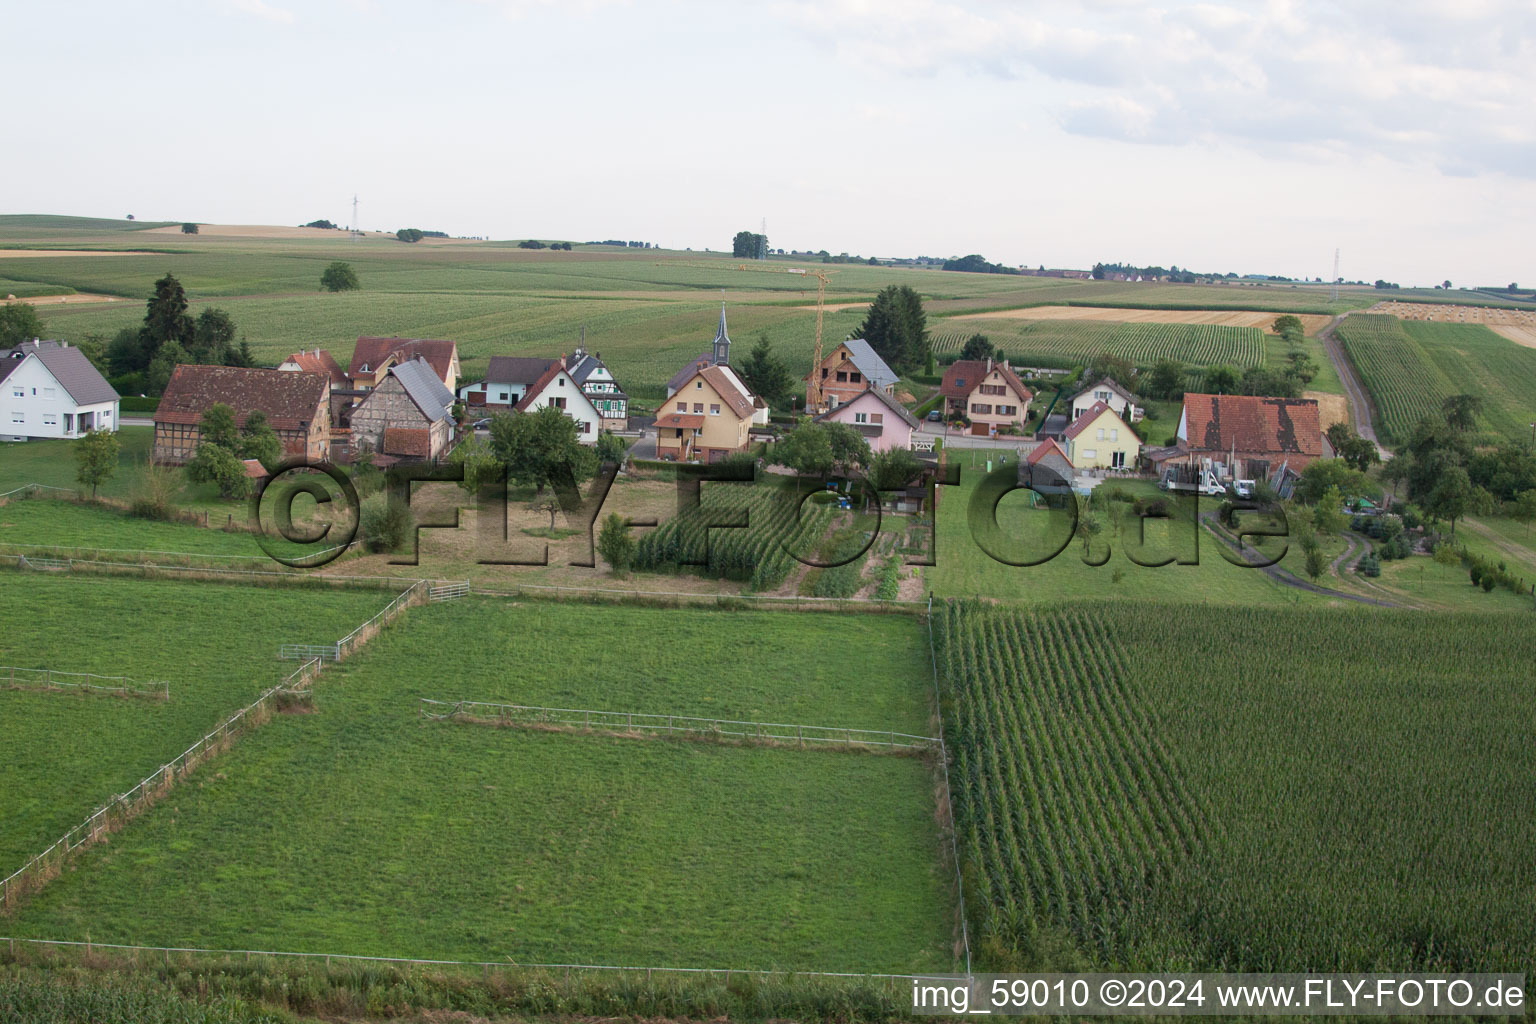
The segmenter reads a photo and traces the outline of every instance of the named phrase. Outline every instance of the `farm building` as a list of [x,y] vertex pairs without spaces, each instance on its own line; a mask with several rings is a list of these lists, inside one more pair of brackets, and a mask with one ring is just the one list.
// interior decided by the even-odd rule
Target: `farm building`
[[328,377],[332,390],[347,390],[350,386],[347,375],[328,350],[318,349],[303,350],[289,355],[277,368],[282,371],[319,373]]
[[850,339],[841,343],[805,378],[807,391],[807,408],[810,408],[810,391],[813,375],[819,375],[822,393],[821,410],[830,409],[852,401],[866,390],[873,389],[892,395],[899,378],[864,339]]
[[543,374],[534,382],[514,408],[519,412],[528,412],[551,406],[559,409],[577,424],[578,439],[585,444],[595,444],[600,432],[601,417],[596,408],[571,375],[563,356],[558,360],[549,364]]
[[1008,363],[988,360],[958,360],[945,369],[940,389],[945,401],[946,414],[951,417],[968,417],[974,434],[987,436],[1012,427],[1022,432],[1033,393],[1020,381]]
[[818,422],[837,422],[847,424],[864,436],[872,451],[879,452],[895,448],[910,449],[913,432],[920,426],[917,420],[885,390],[870,389],[816,417]]
[[34,340],[8,350],[0,350],[0,381],[5,412],[0,422],[0,438],[17,442],[33,438],[75,438],[95,430],[116,431],[119,417],[119,395],[79,349],[60,342]]
[[1098,400],[1066,427],[1062,439],[1065,452],[1072,465],[1079,469],[1127,469],[1135,467],[1141,448],[1140,439],[1111,407]]
[[1205,459],[1224,467],[1224,477],[1250,479],[1267,478],[1283,464],[1296,473],[1325,454],[1318,403],[1314,400],[1232,395],[1186,394],[1173,448],[1158,450],[1153,460],[1154,468],[1165,472],[1170,465],[1197,466]]
[[1054,440],[1046,440],[1029,453],[1027,457],[1020,461],[1018,469],[1018,481],[1021,486],[1028,487],[1042,494],[1065,494],[1071,489],[1075,474],[1075,467],[1064,449]]
[[369,450],[392,460],[436,460],[447,451],[453,438],[453,422],[451,411],[455,398],[424,359],[416,358],[390,366],[383,380],[361,399],[351,415],[352,443],[356,451]]
[[223,403],[234,410],[237,425],[243,426],[250,414],[260,410],[281,441],[285,456],[302,456],[316,461],[328,457],[331,437],[328,377],[317,373],[185,364],[176,366],[155,413],[153,460],[161,464],[183,464],[193,456],[200,441],[199,425],[204,413],[215,404]]
[[1106,376],[1073,396],[1070,405],[1069,421],[1074,421],[1091,408],[1095,403],[1102,402],[1110,408],[1127,423],[1136,423],[1144,416],[1144,411],[1136,402],[1135,396],[1110,377]]
[[461,371],[456,343],[448,340],[387,338],[365,336],[358,338],[347,374],[352,390],[367,391],[382,384],[391,366],[420,358],[428,364],[441,383],[451,392],[455,389]]

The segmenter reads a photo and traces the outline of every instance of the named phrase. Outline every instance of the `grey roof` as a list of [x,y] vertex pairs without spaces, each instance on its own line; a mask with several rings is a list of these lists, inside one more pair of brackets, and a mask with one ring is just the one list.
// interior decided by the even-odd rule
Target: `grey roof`
[[[0,371],[0,380],[4,380],[23,360],[26,354],[35,355],[66,391],[77,405],[85,405],[118,401],[120,396],[83,353],[77,348],[54,341],[44,341],[35,343],[26,343],[6,352],[5,365]],[[11,358],[18,355],[23,358]]]
[[848,339],[843,344],[849,351],[851,360],[863,375],[876,388],[884,388],[897,382],[899,377],[881,358],[864,339]]
[[713,352],[709,351],[701,354],[693,359],[681,370],[670,378],[667,387],[669,396],[687,383],[702,366],[713,365]]
[[415,359],[391,367],[389,372],[399,380],[408,394],[430,421],[437,422],[445,418],[455,401],[455,397],[437,376],[435,371],[425,360]]
[[518,357],[492,356],[489,361],[485,381],[489,383],[502,384],[522,384],[530,386],[538,380],[555,360],[542,357]]
[[1135,404],[1135,396],[1111,377],[1104,376],[1094,383],[1082,389],[1072,396],[1072,401],[1093,390],[1102,386],[1106,386],[1128,402]]
[[892,411],[911,428],[917,429],[920,425],[919,421],[899,402],[891,396],[880,390],[869,389],[834,409],[815,418],[819,421],[828,419],[832,414],[868,395],[872,396]]

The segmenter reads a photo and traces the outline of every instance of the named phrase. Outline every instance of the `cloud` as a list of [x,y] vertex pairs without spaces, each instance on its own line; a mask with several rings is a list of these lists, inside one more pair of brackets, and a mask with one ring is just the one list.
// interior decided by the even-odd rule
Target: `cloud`
[[227,0],[227,6],[232,11],[250,15],[281,24],[292,24],[295,20],[295,15],[287,9],[272,6],[261,0]]
[[1526,0],[1459,0],[1454,4],[1414,0],[1362,0],[1342,6],[1320,0],[1270,0],[1260,3],[1169,2],[1158,5],[1122,0],[1092,0],[1081,4],[1022,7],[996,0],[785,0],[775,8],[788,23],[843,58],[894,75],[967,74],[1025,86],[1070,133],[1148,144],[1227,142],[1266,152],[1289,145],[1430,164],[1458,174],[1500,173],[1536,179],[1536,118],[1530,117],[1530,97],[1536,93],[1536,5]]

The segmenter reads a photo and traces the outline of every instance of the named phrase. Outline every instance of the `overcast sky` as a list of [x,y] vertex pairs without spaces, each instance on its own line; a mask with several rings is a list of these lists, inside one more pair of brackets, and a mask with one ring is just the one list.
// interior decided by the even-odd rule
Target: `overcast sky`
[[0,164],[0,210],[237,223],[349,222],[355,190],[364,228],[418,227],[501,238],[640,239],[671,247],[726,247],[734,231],[766,222],[772,245],[890,256],[980,254],[1011,264],[1087,267],[1098,259],[1327,278],[1337,246],[1346,278],[1536,286],[1536,1],[1154,4],[1133,0],[1032,4],[963,0],[763,0],[749,4],[594,0],[224,0],[13,4],[7,15],[7,156]]

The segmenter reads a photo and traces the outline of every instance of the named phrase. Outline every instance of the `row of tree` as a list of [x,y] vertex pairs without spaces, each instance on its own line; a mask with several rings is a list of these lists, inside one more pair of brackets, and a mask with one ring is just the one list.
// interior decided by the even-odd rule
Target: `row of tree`
[[104,357],[106,372],[122,390],[161,394],[177,364],[192,363],[249,367],[256,364],[246,340],[236,341],[237,328],[232,318],[222,309],[212,307],[205,309],[195,318],[190,315],[185,291],[174,275],[168,274],[155,282],[141,327],[121,329],[107,344],[103,354],[81,346],[87,357]]

